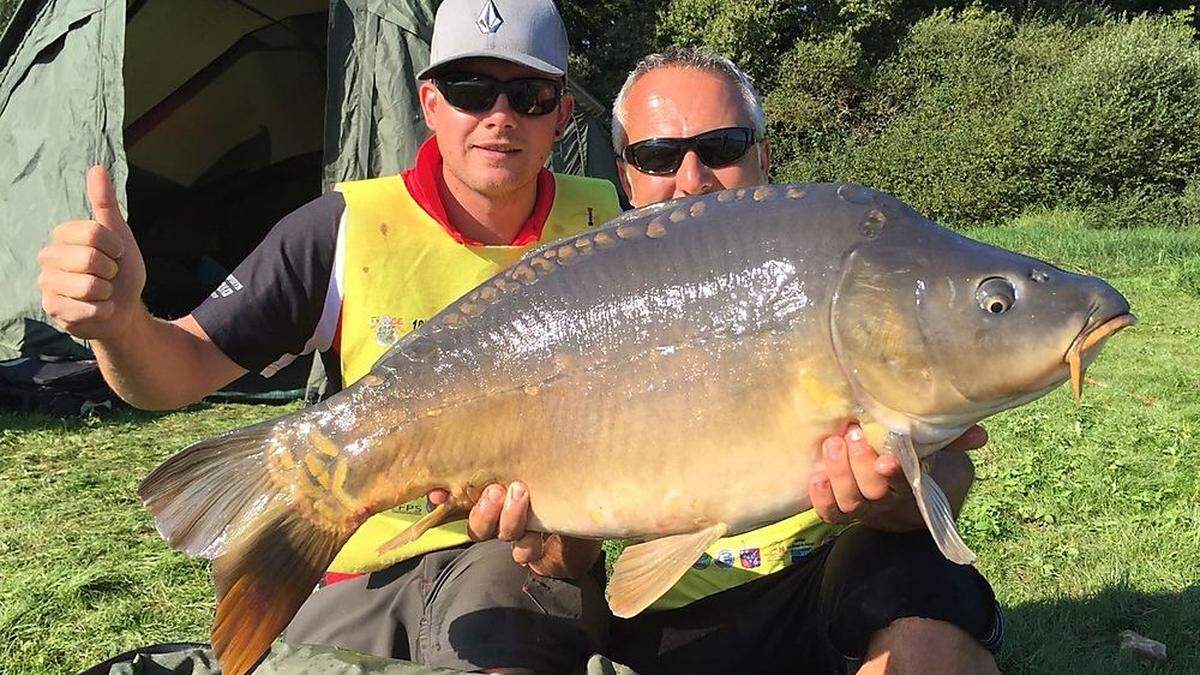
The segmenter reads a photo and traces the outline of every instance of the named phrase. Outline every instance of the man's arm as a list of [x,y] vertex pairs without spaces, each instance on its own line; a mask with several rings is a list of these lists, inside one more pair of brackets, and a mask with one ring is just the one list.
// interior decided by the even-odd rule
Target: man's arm
[[60,224],[54,231],[51,242],[37,254],[41,270],[38,281],[44,310],[67,332],[90,342],[106,381],[121,398],[140,408],[167,409],[193,402],[239,376],[244,371],[222,353],[190,316],[171,323],[153,319],[140,300],[146,277],[143,259],[130,229],[117,204],[111,181],[105,168],[96,165],[87,172],[86,188],[94,219]]
[[134,406],[149,410],[166,410],[192,403],[217,390],[244,374],[246,370],[227,357],[213,342],[191,315],[170,322],[156,319],[142,306],[140,315],[119,337],[92,341],[91,346],[107,383],[124,400]]

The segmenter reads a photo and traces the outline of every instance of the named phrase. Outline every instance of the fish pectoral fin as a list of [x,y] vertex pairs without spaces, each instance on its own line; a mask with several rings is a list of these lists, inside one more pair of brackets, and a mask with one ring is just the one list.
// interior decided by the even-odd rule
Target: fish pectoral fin
[[910,485],[920,512],[939,550],[952,562],[965,565],[974,562],[976,556],[962,539],[956,529],[953,512],[946,496],[940,487],[929,475],[919,459],[910,437],[905,434],[893,432],[888,435],[887,448],[899,461]]
[[456,519],[455,515],[460,515],[464,512],[449,502],[445,502],[437,506],[431,511],[407,528],[377,548],[377,553],[383,554],[412,542],[429,530]]
[[608,586],[610,607],[614,615],[625,618],[638,614],[669,590],[711,544],[725,534],[729,528],[723,523],[717,523],[698,531],[668,536],[629,546],[622,553],[614,565],[613,573]]

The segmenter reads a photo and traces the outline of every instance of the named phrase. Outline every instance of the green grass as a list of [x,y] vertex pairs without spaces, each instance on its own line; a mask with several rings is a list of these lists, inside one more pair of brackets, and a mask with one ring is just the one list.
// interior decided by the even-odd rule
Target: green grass
[[[1010,616],[1010,639],[1002,655],[1003,667],[1011,673],[1200,673],[1200,476],[1193,453],[1200,444],[1200,291],[1192,276],[1200,263],[1200,233],[1172,230],[1086,230],[1067,217],[1028,218],[1011,226],[971,232],[978,238],[1059,262],[1067,269],[1103,275],[1128,297],[1141,323],[1113,339],[1090,370],[1081,407],[1077,408],[1065,388],[1031,405],[998,416],[987,423],[993,441],[976,455],[979,476],[960,523]],[[1151,668],[1117,652],[1115,633],[1128,628],[1168,644],[1168,664]]]
[[[973,236],[1058,262],[1066,268],[1102,274],[1128,296],[1142,323],[1113,339],[1088,374],[1092,380],[1078,409],[1065,390],[988,422],[992,443],[976,453],[978,480],[960,524],[1009,615],[1009,638],[1000,662],[1007,673],[1200,673],[1200,474],[1193,454],[1200,442],[1200,233],[1172,230],[1090,230],[1069,214],[1045,214],[1002,227],[972,231]],[[0,416],[0,673],[72,673],[126,649],[155,642],[205,640],[213,604],[206,566],[167,549],[134,499],[137,482],[162,458],[193,440],[291,410],[295,407],[212,405],[164,415],[126,412],[99,419],[66,422],[35,416]],[[1115,633],[1127,628],[1167,643],[1170,659],[1164,666],[1148,666],[1118,653]]]
[[295,404],[285,407],[224,405],[204,406],[167,415],[123,411],[103,419],[61,421],[43,416],[0,415],[0,674],[73,673],[127,649],[156,642],[205,641],[214,604],[206,565],[166,548],[136,498],[136,484],[162,459],[190,442],[294,408]]

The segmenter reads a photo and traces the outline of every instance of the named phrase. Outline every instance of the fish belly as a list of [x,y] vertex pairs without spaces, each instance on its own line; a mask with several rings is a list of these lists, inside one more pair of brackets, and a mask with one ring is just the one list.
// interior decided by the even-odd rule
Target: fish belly
[[837,430],[851,415],[852,403],[835,365],[828,358],[822,363],[801,351],[795,337],[765,333],[722,342],[680,345],[668,352],[652,351],[637,358],[571,373],[535,387],[516,388],[477,400],[436,418],[438,427],[420,434],[439,446],[426,454],[445,467],[448,487],[466,494],[487,482],[521,480],[529,485],[534,529],[591,538],[640,538],[687,532],[723,521],[735,534],[809,509],[807,486],[822,437]]

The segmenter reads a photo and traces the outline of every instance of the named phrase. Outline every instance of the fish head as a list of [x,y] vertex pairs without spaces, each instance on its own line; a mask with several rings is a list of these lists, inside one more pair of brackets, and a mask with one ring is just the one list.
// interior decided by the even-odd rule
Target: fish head
[[1083,374],[1109,335],[1134,322],[1127,300],[1107,282],[1095,277],[1067,272],[1045,262],[966,238],[935,224],[899,204],[881,235],[856,243],[846,255],[831,311],[831,329],[841,365],[860,397],[881,408],[936,428],[961,429],[987,416],[1038,398],[1071,378],[1078,398]]

